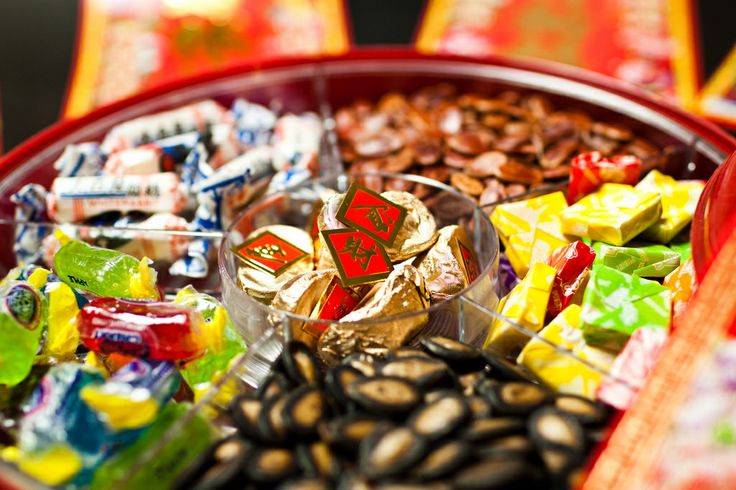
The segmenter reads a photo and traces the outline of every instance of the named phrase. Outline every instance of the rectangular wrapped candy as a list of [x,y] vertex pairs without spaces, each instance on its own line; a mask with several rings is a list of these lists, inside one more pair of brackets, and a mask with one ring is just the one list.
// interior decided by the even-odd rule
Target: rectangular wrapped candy
[[597,242],[593,245],[596,252],[595,263],[604,265],[625,273],[645,277],[661,278],[673,271],[680,265],[680,254],[663,245],[639,243],[632,243],[627,247],[612,246],[601,242]]
[[558,271],[549,298],[546,317],[548,321],[555,317],[570,304],[579,291],[583,290],[588,277],[586,272],[591,266],[597,255],[592,248],[579,240],[554,251],[548,258],[546,262]]
[[[505,317],[535,332],[539,331],[544,325],[546,308],[553,282],[557,272],[555,268],[541,262],[532,265],[527,275],[504,299],[499,306],[499,312]],[[527,341],[528,337],[503,320],[495,319],[485,343],[485,347],[493,347],[502,354],[517,352]]]
[[105,212],[114,211],[124,212],[139,211],[150,213],[177,213],[183,210],[188,200],[180,187],[179,177],[172,172],[147,175],[93,176],[56,178],[47,197],[48,215],[57,222],[77,222]]
[[[566,308],[539,332],[539,336],[548,342],[537,339],[530,340],[519,355],[517,361],[525,367],[547,385],[563,393],[574,394],[594,399],[595,393],[603,378],[603,373],[610,369],[616,356],[610,352],[585,345],[581,331],[578,329],[581,308],[577,305],[571,305]],[[583,358],[602,371],[596,370],[575,358]],[[568,350],[571,354],[561,352],[552,345]]]
[[579,237],[586,237],[619,246],[623,245],[656,222],[661,214],[661,199],[659,193],[638,190],[631,186],[620,184],[604,184],[599,190],[585,197],[575,204],[561,212],[562,232]]
[[634,331],[640,328],[658,328],[668,332],[670,324],[671,300],[670,290],[656,282],[624,273],[603,265],[594,265],[591,277],[586,288],[582,304],[581,325],[586,342],[590,345],[617,351],[621,349]]
[[661,193],[662,212],[658,221],[642,232],[642,237],[654,241],[662,243],[668,243],[691,222],[701,193],[704,187],[704,181],[677,181],[671,177],[663,174],[653,169],[643,180],[636,185],[636,189],[643,191],[651,191]]
[[526,274],[531,264],[537,261],[544,261],[551,251],[570,242],[563,234],[560,219],[560,213],[568,207],[563,192],[556,192],[538,197],[522,201],[504,204],[497,206],[490,217],[506,249],[507,256],[512,266],[518,275],[523,278]]
[[633,185],[637,183],[641,174],[642,163],[640,159],[632,155],[615,156],[610,158],[604,157],[598,150],[578,155],[571,160],[570,169],[570,182],[568,188],[568,202],[572,204],[596,190],[604,183],[616,183]]

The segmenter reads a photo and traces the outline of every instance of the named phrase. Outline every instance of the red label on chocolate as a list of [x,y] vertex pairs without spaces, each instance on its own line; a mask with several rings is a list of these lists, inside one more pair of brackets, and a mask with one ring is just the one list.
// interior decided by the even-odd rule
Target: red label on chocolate
[[376,193],[353,183],[348,190],[337,212],[337,218],[342,222],[364,232],[385,246],[391,246],[406,217],[407,210]]
[[291,265],[305,257],[309,254],[274,234],[267,231],[233,248],[233,252],[237,255],[248,265],[276,276],[278,276]]
[[463,263],[468,279],[469,283],[472,283],[480,274],[480,272],[477,259],[473,251],[468,248],[459,240],[456,241],[460,250]]
[[374,282],[386,278],[393,268],[392,264],[383,247],[371,237],[360,231],[349,229],[340,229],[338,230],[327,230],[322,232],[324,239],[339,272],[343,285],[349,286]]
[[328,288],[319,311],[316,318],[324,320],[338,320],[353,310],[360,302],[358,295],[342,287],[337,281],[333,281]]

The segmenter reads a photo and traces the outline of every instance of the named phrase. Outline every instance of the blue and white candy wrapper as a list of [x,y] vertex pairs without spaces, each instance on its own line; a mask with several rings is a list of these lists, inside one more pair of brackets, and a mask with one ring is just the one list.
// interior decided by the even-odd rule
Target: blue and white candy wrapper
[[231,108],[231,112],[235,120],[235,124],[236,136],[241,145],[245,148],[255,147],[269,143],[277,118],[274,112],[261,105],[249,102],[241,98],[235,100]]
[[203,144],[199,143],[190,151],[181,168],[180,178],[183,186],[187,189],[189,194],[193,194],[193,187],[200,182],[205,180],[211,176],[214,172],[211,166],[208,162],[208,152]]
[[311,169],[316,165],[323,130],[320,118],[315,113],[305,113],[301,115],[288,114],[279,118],[276,124],[272,140],[273,152],[273,165],[276,172],[296,166]]
[[[221,230],[225,228],[232,212],[247,201],[252,195],[252,183],[273,173],[271,162],[271,147],[261,146],[248,151],[217,170],[209,177],[196,183],[192,188],[197,197],[197,208],[191,226],[192,231],[206,231]],[[197,278],[205,277],[208,272],[208,256],[211,245],[208,239],[195,239],[190,242],[186,255],[171,265],[169,274]]]
[[163,151],[163,153],[176,163],[180,163],[184,161],[190,153],[201,140],[203,135],[196,131],[189,132],[167,137],[153,141],[152,143]]
[[101,149],[99,144],[94,142],[87,143],[73,144],[67,145],[63,153],[54,163],[54,167],[58,172],[58,177],[96,176],[101,173],[106,160],[106,156]]
[[[46,198],[47,192],[40,184],[27,184],[11,196],[11,201],[16,205],[14,216],[15,220],[20,222],[41,223],[48,221],[46,210]],[[43,239],[50,232],[49,227],[22,223],[15,226],[13,249],[18,263],[28,264],[38,262],[41,258],[43,253],[42,246]]]
[[303,183],[312,178],[312,173],[306,168],[298,167],[295,167],[280,171],[275,174],[269,183],[267,194],[283,191],[288,188]]

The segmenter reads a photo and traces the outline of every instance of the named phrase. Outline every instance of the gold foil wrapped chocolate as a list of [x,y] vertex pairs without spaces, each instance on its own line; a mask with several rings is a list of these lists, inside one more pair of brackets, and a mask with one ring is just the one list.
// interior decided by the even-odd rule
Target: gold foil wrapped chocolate
[[407,210],[406,217],[392,245],[386,247],[386,252],[394,263],[414,256],[428,249],[437,240],[438,234],[437,227],[434,217],[422,201],[410,193],[402,191],[387,191],[380,195]]
[[377,319],[420,311],[428,307],[430,303],[430,297],[423,275],[413,266],[405,264],[396,267],[385,281],[376,285],[356,309],[342,318],[340,322],[331,324],[323,334],[318,343],[318,352],[324,361],[331,364],[353,352],[382,353],[387,349],[404,345],[428,323],[428,313],[421,313],[385,322],[351,323]]
[[254,298],[262,302],[268,303],[273,299],[277,291],[293,278],[313,269],[314,265],[312,257],[314,252],[312,240],[309,234],[305,231],[295,227],[283,225],[272,225],[257,229],[247,237],[244,243],[233,248],[234,253],[241,259],[238,270],[238,281],[241,288]]
[[460,292],[469,285],[472,279],[466,271],[460,246],[461,242],[469,250],[474,250],[463,228],[456,225],[450,225],[439,230],[438,239],[421,259],[417,265],[417,269],[424,277],[433,302],[448,299]]
[[[405,209],[407,214],[392,244],[384,248],[392,262],[399,262],[412,257],[428,249],[436,241],[438,234],[435,219],[424,203],[410,193],[401,191],[388,191],[379,195]],[[340,194],[331,197],[326,201],[317,221],[319,231],[348,228],[337,217],[337,213],[344,198],[345,194]],[[321,245],[317,262],[317,268],[334,268],[335,264],[320,234]]]
[[[311,271],[292,278],[277,292],[270,305],[274,309],[288,312],[305,317],[310,317],[318,304],[335,278],[337,273],[335,269]],[[289,317],[289,327],[292,338],[303,342],[312,348],[316,347],[317,341],[322,333],[319,325],[312,322],[303,322]],[[284,319],[282,314],[271,314],[270,319],[274,324]]]

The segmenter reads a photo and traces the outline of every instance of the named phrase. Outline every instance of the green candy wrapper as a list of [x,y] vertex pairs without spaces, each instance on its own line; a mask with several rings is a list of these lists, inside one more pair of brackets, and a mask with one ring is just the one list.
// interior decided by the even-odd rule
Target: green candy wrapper
[[638,276],[658,278],[664,277],[679,266],[681,259],[681,254],[663,245],[642,243],[631,243],[626,247],[621,247],[609,245],[602,242],[596,242],[592,245],[596,253],[595,263],[610,267],[619,271]]
[[594,265],[592,273],[584,295],[580,323],[584,338],[589,345],[617,351],[622,349],[631,334],[638,328],[661,328],[669,330],[671,315],[671,294],[669,289],[656,282],[622,272],[603,265]]
[[681,259],[681,263],[685,262],[692,257],[692,250],[691,243],[689,239],[689,233],[679,235],[667,246],[672,250],[680,254]]

